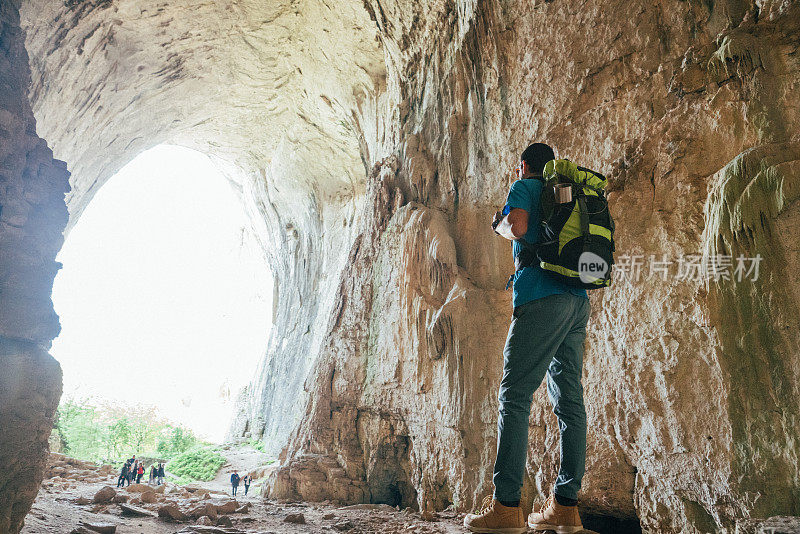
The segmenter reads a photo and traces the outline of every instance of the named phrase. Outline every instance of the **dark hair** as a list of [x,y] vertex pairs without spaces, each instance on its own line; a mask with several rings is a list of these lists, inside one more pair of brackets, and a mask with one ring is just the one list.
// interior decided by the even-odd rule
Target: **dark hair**
[[528,164],[531,172],[541,174],[547,162],[555,159],[555,155],[553,149],[545,143],[534,143],[527,147],[523,152],[520,159]]

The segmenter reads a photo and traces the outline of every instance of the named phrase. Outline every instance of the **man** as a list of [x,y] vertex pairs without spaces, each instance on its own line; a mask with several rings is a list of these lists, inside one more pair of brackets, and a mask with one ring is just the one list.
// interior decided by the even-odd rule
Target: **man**
[[248,473],[242,480],[245,490],[245,496],[247,496],[249,488],[252,482],[252,476]]
[[129,485],[135,480],[137,469],[138,471],[138,461],[134,461],[131,466],[130,471],[129,469],[128,479]]
[[[585,290],[569,286],[551,277],[535,262],[514,274],[513,315],[504,351],[504,367],[499,391],[498,444],[493,479],[495,489],[493,498],[487,497],[480,514],[468,514],[463,523],[472,532],[513,534],[527,531],[520,501],[526,462],[528,427],[532,396],[546,375],[548,395],[559,424],[561,463],[554,490],[541,511],[529,515],[528,524],[533,530],[553,530],[561,534],[577,533],[582,527],[577,507],[577,496],[585,469],[586,421],[581,380],[583,348],[590,308]],[[556,158],[551,147],[537,142],[522,153],[517,173],[519,179],[512,184],[505,209],[496,214],[492,225],[497,233],[512,242],[515,260],[523,248],[520,239],[532,244],[539,240],[540,219],[539,206],[543,186],[542,173],[546,162]]]
[[119,488],[120,486],[124,487],[124,484],[127,479],[128,481],[128,475],[129,465],[127,461],[126,461],[121,470],[121,472],[118,478],[117,487]]
[[164,463],[159,463],[159,466],[157,472],[158,481],[157,479],[157,485],[162,485],[164,481],[165,473]]
[[232,495],[236,497],[239,482],[240,478],[237,471],[234,471],[230,478],[232,486]]

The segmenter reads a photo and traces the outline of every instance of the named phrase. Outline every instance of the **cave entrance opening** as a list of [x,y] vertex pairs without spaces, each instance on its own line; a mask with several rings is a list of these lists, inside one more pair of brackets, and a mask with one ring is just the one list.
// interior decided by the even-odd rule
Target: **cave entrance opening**
[[[53,302],[63,327],[50,352],[61,363],[64,377],[63,405],[91,407],[107,417],[109,411],[134,420],[153,417],[155,427],[162,423],[190,430],[197,438],[214,443],[222,442],[233,416],[237,394],[249,382],[268,343],[272,321],[273,280],[261,240],[253,232],[243,204],[231,182],[207,156],[190,148],[162,144],[140,154],[108,181],[97,192],[68,235],[57,260],[63,264],[53,286]],[[56,435],[71,454],[80,436]],[[146,454],[159,438],[150,435],[142,450],[123,453]],[[95,456],[114,453],[110,448],[107,452],[82,450],[79,456]]]

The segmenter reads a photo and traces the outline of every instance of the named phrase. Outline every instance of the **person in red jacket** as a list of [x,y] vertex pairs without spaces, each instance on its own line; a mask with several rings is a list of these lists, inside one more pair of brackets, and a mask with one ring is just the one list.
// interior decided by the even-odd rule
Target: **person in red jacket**
[[140,463],[137,470],[136,479],[137,484],[140,483],[144,473],[144,468],[142,463]]

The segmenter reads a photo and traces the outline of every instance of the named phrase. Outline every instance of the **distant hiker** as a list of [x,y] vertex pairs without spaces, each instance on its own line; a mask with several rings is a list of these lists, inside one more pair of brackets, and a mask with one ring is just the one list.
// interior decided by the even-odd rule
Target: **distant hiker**
[[123,466],[120,473],[117,484],[117,487],[124,486],[125,481],[128,480],[129,464],[126,462]]
[[131,466],[129,470],[128,476],[128,480],[129,484],[133,482],[135,480],[136,474],[138,467],[138,461],[134,461]]
[[250,486],[252,482],[252,475],[248,474],[243,478],[242,477],[242,482],[244,485],[245,491],[245,495],[246,497]]
[[151,465],[151,466],[149,474],[149,484],[151,485],[155,483],[157,475],[157,468],[155,463]]
[[237,493],[238,486],[240,481],[240,477],[237,472],[238,471],[234,471],[230,478],[232,486],[232,494],[234,497]]
[[[562,280],[542,267],[553,267],[535,256],[527,261],[521,254],[532,244],[540,242],[540,203],[545,193],[552,196],[553,186],[545,191],[544,170],[553,168],[554,152],[548,145],[537,143],[529,146],[522,154],[517,172],[518,180],[511,185],[504,211],[496,213],[492,225],[496,233],[511,241],[517,270],[513,278],[513,314],[504,351],[504,367],[498,395],[499,403],[497,451],[493,475],[494,495],[486,497],[480,513],[466,515],[463,525],[473,532],[514,534],[526,532],[528,526],[535,530],[552,530],[562,534],[578,532],[583,529],[577,506],[577,498],[585,468],[586,434],[586,418],[581,380],[583,349],[590,306],[584,286]],[[553,493],[540,511],[530,515],[526,524],[520,504],[521,489],[525,475],[530,411],[533,394],[546,375],[549,398],[559,422],[561,462]],[[599,175],[603,182],[597,188],[572,186],[570,198],[579,216],[578,233],[594,211],[585,209],[586,203],[599,202],[606,179],[596,173],[583,175],[586,184]]]
[[137,484],[140,484],[144,473],[145,472],[144,467],[142,463],[140,463],[138,467],[136,479]]
[[159,466],[157,470],[157,475],[158,479],[157,484],[159,485],[163,484],[163,482],[165,474],[164,464],[159,462]]

